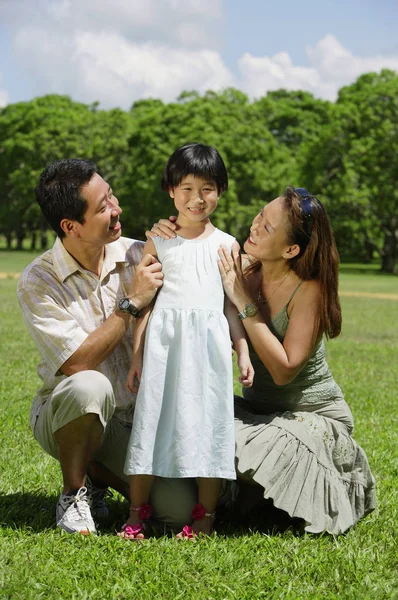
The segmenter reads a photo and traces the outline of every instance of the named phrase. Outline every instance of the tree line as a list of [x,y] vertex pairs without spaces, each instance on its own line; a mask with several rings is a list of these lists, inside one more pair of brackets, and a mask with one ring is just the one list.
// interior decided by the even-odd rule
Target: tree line
[[364,262],[379,258],[383,272],[394,272],[398,255],[398,74],[385,69],[379,73],[363,74],[353,84],[340,89],[336,103],[317,99],[307,92],[279,90],[253,101],[240,91],[230,88],[218,93],[209,91],[202,95],[194,91],[182,93],[174,103],[164,103],[156,98],[134,102],[129,112],[120,109],[100,110],[98,103],[88,105],[75,102],[67,96],[51,95],[9,105],[0,110],[0,234],[5,236],[9,248],[21,248],[24,240],[29,237],[33,249],[47,246],[47,226],[34,199],[34,188],[44,167],[56,159],[71,157],[90,158],[96,162],[102,175],[112,186],[123,209],[123,234],[140,239],[150,224],[175,212],[171,199],[158,187],[164,165],[171,152],[184,143],[194,141],[214,145],[224,158],[229,174],[230,188],[220,199],[213,223],[244,241],[253,218],[263,204],[280,194],[289,184],[307,188],[324,202],[332,222],[339,250],[343,259]]

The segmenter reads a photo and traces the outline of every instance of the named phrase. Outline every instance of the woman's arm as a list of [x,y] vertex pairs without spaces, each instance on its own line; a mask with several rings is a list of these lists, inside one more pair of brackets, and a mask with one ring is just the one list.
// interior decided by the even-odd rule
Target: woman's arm
[[[312,354],[314,347],[320,336],[317,333],[320,296],[319,284],[314,281],[303,282],[303,283],[291,303],[290,308],[289,323],[283,344],[272,333],[259,312],[253,317],[246,317],[242,323],[258,356],[270,373],[276,385],[285,385],[293,380],[304,366]],[[225,291],[227,295],[240,313],[245,305],[254,303],[248,284],[243,275],[239,250],[235,246],[232,258],[226,249],[221,249],[219,265]]]

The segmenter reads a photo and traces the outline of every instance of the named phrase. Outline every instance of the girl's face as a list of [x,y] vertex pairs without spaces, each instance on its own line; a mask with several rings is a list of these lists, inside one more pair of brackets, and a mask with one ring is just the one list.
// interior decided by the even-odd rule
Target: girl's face
[[169,190],[170,195],[174,200],[175,206],[178,212],[179,225],[189,224],[189,222],[201,222],[208,219],[217,206],[218,196],[217,185],[213,182],[193,175],[189,175],[181,180],[179,185]]
[[254,218],[250,231],[250,234],[244,245],[244,250],[249,254],[259,260],[278,260],[282,258],[291,258],[291,256],[285,256],[291,247],[288,242],[287,236],[288,222],[288,218],[283,206],[283,199],[279,197],[263,207],[262,211]]

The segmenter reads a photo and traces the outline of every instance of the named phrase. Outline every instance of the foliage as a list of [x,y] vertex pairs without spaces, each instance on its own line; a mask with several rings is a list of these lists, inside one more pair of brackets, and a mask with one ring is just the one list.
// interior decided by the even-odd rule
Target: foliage
[[248,223],[260,205],[275,196],[280,190],[283,179],[284,151],[279,149],[265,124],[259,120],[257,112],[246,96],[237,90],[229,89],[219,94],[208,92],[201,98],[196,94],[184,94],[177,103],[164,104],[155,100],[144,100],[133,105],[131,112],[134,122],[134,131],[129,141],[130,150],[131,170],[123,182],[119,195],[124,206],[128,206],[124,216],[130,232],[136,236],[156,220],[174,213],[175,209],[169,197],[159,190],[159,185],[163,169],[170,154],[179,146],[185,143],[196,141],[213,145],[221,152],[229,173],[229,190],[221,197],[214,218],[216,224],[239,237],[243,229],[246,233]]
[[352,85],[342,88],[335,103],[316,99],[309,92],[277,90],[251,102],[241,91],[231,88],[218,93],[209,91],[202,95],[195,91],[184,91],[175,102],[165,104],[159,99],[139,100],[126,112],[119,109],[100,111],[97,103],[86,105],[74,102],[69,97],[52,95],[8,106],[0,111],[0,232],[6,236],[10,248],[14,236],[20,249],[25,236],[31,235],[33,248],[38,231],[42,234],[42,246],[46,245],[46,228],[34,200],[33,190],[42,169],[53,160],[66,157],[88,157],[96,160],[104,177],[110,181],[123,208],[124,234],[141,239],[145,230],[157,219],[174,214],[175,209],[168,195],[160,191],[159,183],[166,160],[178,146],[193,140],[215,145],[224,158],[229,174],[229,190],[221,196],[214,218],[214,223],[244,241],[253,218],[261,206],[279,194],[289,184],[307,187],[326,203],[342,256],[369,262],[376,256],[381,257],[383,271],[393,272],[398,258],[398,193],[396,159],[398,151],[398,75],[391,71],[364,74]]
[[393,273],[398,254],[398,171],[396,167],[396,158],[398,151],[398,76],[391,71],[384,70],[380,74],[370,73],[363,75],[352,85],[341,89],[333,111],[330,124],[323,129],[318,139],[307,150],[306,171],[312,187],[330,199],[328,210],[334,224],[339,247],[347,254],[370,261],[375,251],[382,255],[382,270]]
[[90,106],[74,102],[66,96],[50,95],[27,102],[22,102],[5,107],[0,113],[0,184],[2,191],[0,198],[0,214],[1,232],[8,236],[14,231],[17,237],[19,250],[22,246],[22,241],[28,232],[38,229],[45,230],[47,226],[43,221],[39,208],[35,202],[33,190],[44,167],[55,160],[72,157],[89,157],[99,161],[103,166],[104,172],[114,175],[124,164],[118,159],[126,152],[126,146],[122,144],[129,134],[128,117],[122,110],[104,111],[97,111],[96,106]]

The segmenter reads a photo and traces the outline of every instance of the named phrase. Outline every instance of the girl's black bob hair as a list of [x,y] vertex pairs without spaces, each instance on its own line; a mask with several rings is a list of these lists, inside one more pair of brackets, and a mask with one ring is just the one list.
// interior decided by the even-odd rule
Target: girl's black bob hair
[[182,146],[175,151],[170,157],[165,167],[161,181],[161,189],[164,191],[177,187],[186,176],[191,175],[202,178],[215,183],[217,188],[218,194],[220,194],[228,189],[228,174],[224,163],[219,153],[214,147],[198,143],[190,143]]

